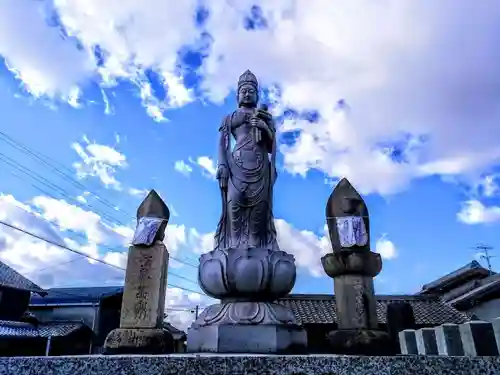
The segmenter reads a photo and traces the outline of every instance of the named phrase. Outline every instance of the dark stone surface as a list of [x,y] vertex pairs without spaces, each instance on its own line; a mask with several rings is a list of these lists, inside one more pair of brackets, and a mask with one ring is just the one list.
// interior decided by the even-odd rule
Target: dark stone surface
[[415,329],[416,324],[415,319],[414,313],[411,304],[405,301],[400,301],[396,302],[393,302],[387,305],[386,317],[387,331],[392,342],[393,348],[397,351],[400,346],[399,343],[399,332],[408,329]]
[[169,356],[91,356],[69,357],[32,357],[0,358],[0,375],[124,375],[190,375],[207,374],[222,375],[253,374],[257,375],[266,374],[306,374],[315,375],[324,374],[347,375],[440,375],[444,374],[463,375],[495,375],[500,373],[500,357],[457,357],[435,356],[431,357],[421,356],[403,356],[383,357],[322,355],[318,356],[252,356],[173,355]]
[[494,333],[492,323],[481,321],[471,321],[463,324],[459,327],[463,348],[466,355],[477,356],[498,356],[499,352]]
[[307,346],[307,335],[304,329],[296,323],[293,313],[287,307],[274,303],[249,301],[245,302],[227,302],[210,306],[204,310],[188,330],[188,337],[187,348],[189,352],[236,353],[259,353],[263,354],[286,353],[304,353]]
[[[285,295],[292,290],[296,277],[295,257],[279,249],[273,214],[273,191],[277,176],[276,167],[276,131],[274,121],[266,106],[257,107],[259,98],[257,77],[248,70],[239,77],[237,91],[238,108],[224,119],[219,129],[219,148],[216,178],[221,192],[222,212],[215,234],[214,249],[200,257],[198,281],[201,288],[207,295],[225,302],[208,307],[188,331],[187,338],[189,350],[201,352],[266,353],[277,353],[294,346],[294,342],[298,341],[304,346],[308,337],[296,322],[295,316],[285,307],[268,303]],[[300,341],[288,332],[291,326],[300,329]],[[236,142],[232,148],[231,137]]]
[[382,268],[382,260],[380,254],[368,251],[360,252],[358,251],[348,250],[346,251],[329,253],[322,257],[321,260],[325,273],[329,276],[333,278],[337,276],[351,274],[374,277],[379,274]]
[[249,354],[247,353],[274,354],[305,353],[307,348],[307,333],[300,327],[295,325],[275,324],[274,325],[268,324],[248,325],[240,324],[221,324],[189,328],[188,333],[189,340],[187,350],[189,352],[236,353]]
[[120,354],[161,354],[172,353],[174,350],[174,341],[172,335],[168,330],[160,329],[147,329],[125,328],[119,328],[110,332],[106,338],[103,349],[105,354],[111,355]]
[[[222,212],[215,236],[215,249],[220,250],[255,247],[279,250],[273,216],[273,190],[277,175],[275,164],[276,152],[276,133],[275,126],[272,116],[265,107],[257,108],[259,97],[258,92],[259,88],[256,76],[248,70],[239,77],[237,94],[238,104],[238,109],[225,118],[219,130],[219,152],[217,172],[216,176],[219,182],[222,202]],[[231,137],[235,138],[235,147],[231,147]]]
[[362,330],[336,330],[328,333],[327,337],[330,347],[331,352],[334,354],[346,354],[365,355],[378,356],[395,354],[389,335],[383,331],[360,329]]
[[165,230],[167,226],[170,216],[170,212],[167,206],[155,190],[153,188],[148,194],[138,208],[137,213],[137,218],[138,226],[142,218],[156,218],[162,220],[161,224],[157,230],[155,235],[153,239],[147,243],[140,245],[147,246],[151,246],[157,241],[163,241],[165,236]]
[[347,249],[341,245],[339,235],[337,228],[337,218],[349,217],[350,216],[363,218],[363,220],[367,235],[367,240],[364,246],[353,245],[350,249],[360,251],[369,251],[370,243],[370,238],[369,215],[367,206],[361,196],[347,179],[343,178],[335,187],[328,200],[326,208],[326,217],[330,238],[334,253]]
[[249,249],[239,249],[213,250],[201,256],[198,274],[198,281],[201,288],[206,294],[214,298],[224,300],[231,299],[253,301],[272,301],[289,293],[293,288],[296,278],[296,268],[293,255],[287,253],[283,251],[277,251],[264,248],[253,248]]

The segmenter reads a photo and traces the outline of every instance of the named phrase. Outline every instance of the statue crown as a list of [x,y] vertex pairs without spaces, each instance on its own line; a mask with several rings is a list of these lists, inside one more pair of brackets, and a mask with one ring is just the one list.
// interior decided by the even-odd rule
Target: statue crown
[[245,84],[250,84],[256,88],[257,90],[258,88],[258,82],[256,77],[251,71],[247,69],[239,78],[238,83],[238,88]]

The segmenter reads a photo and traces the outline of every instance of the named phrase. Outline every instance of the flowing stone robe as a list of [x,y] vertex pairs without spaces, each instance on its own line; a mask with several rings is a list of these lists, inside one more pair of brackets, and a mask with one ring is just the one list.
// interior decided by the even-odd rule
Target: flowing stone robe
[[[266,121],[269,131],[261,131],[262,139],[259,143],[255,142],[254,131],[250,121],[256,109],[239,108],[231,114],[226,116],[220,128],[219,164],[225,164],[228,169],[229,175],[227,190],[221,189],[222,199],[222,213],[215,236],[215,249],[222,250],[241,248],[266,248],[272,250],[279,250],[272,210],[273,187],[276,176],[276,170],[269,158],[269,153],[274,161],[276,144],[274,124],[270,121]],[[231,134],[236,139],[235,148],[231,150]]]

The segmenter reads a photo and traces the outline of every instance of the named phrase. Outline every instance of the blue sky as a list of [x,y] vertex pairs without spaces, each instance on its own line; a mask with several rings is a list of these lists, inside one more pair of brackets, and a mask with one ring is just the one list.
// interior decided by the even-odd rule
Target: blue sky
[[[466,1],[434,3],[426,0],[418,3],[353,1],[325,2],[283,1],[264,5],[259,1],[197,1],[175,2],[169,0],[86,2],[10,0],[0,4],[0,219],[123,268],[137,207],[149,189],[157,189],[172,211],[166,242],[171,253],[169,304],[182,309],[207,302],[196,285],[196,264],[199,254],[209,250],[221,207],[215,175],[218,129],[223,116],[236,108],[234,89],[238,76],[249,67],[260,78],[263,100],[270,104],[279,125],[278,177],[274,210],[281,248],[294,254],[299,272],[294,293],[333,293],[333,282],[321,271],[320,257],[331,250],[324,231],[326,202],[338,178],[347,177],[365,197],[371,214],[372,248],[384,257],[383,270],[375,282],[378,294],[414,293],[424,284],[476,258],[476,243],[499,247],[498,160],[500,156],[498,45],[500,10]],[[117,284],[123,281],[123,272],[73,254],[7,228],[0,228],[0,258],[44,287]],[[189,324],[190,314],[177,314],[178,325]],[[500,266],[498,258],[491,259],[494,267]]]

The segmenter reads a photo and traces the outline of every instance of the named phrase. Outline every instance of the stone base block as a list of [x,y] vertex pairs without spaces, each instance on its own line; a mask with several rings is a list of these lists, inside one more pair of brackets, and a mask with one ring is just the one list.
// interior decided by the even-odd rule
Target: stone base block
[[289,325],[278,325],[262,324],[252,325],[225,324],[221,325],[212,325],[195,327],[188,329],[187,338],[187,352],[238,353],[259,353],[264,354],[287,353],[300,353],[305,351],[307,346],[307,334],[301,327]]
[[0,357],[0,375],[33,375],[46,374],[69,375],[147,375],[151,374],[172,375],[236,375],[259,374],[292,375],[302,374],[373,375],[438,375],[449,374],[455,375],[500,374],[500,357],[479,357],[419,356],[380,356],[376,357],[364,356],[314,355],[289,355],[285,356],[269,355],[187,355],[139,356],[65,356],[43,357]]
[[335,354],[368,355],[376,356],[383,355],[392,355],[396,354],[393,342],[387,332],[374,330],[337,330],[328,333],[327,338],[329,342],[331,352]]
[[124,328],[119,328],[110,332],[106,338],[104,345],[104,354],[159,354],[172,353],[174,349],[174,341],[170,332],[162,329],[146,329]]

